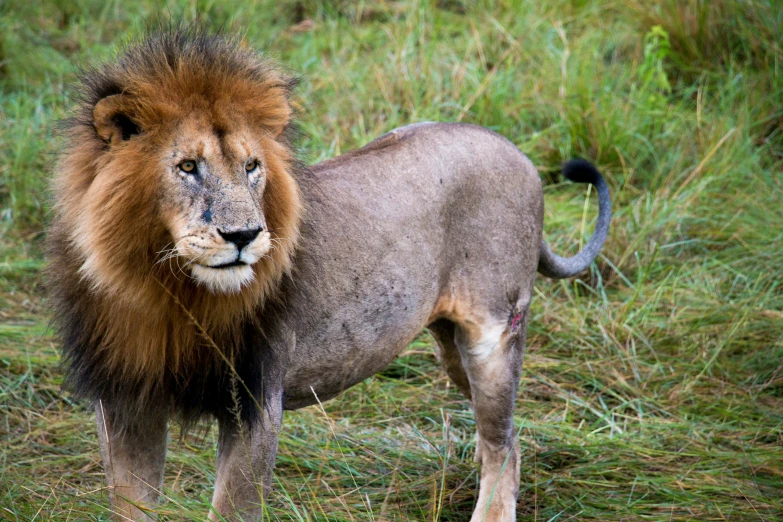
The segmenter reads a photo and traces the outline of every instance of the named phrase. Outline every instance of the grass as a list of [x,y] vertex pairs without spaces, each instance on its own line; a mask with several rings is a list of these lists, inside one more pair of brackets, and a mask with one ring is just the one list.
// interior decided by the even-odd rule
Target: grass
[[[516,418],[522,452],[519,516],[524,520],[780,520],[783,516],[783,185],[783,11],[775,0],[661,0],[622,2],[583,0],[468,2],[457,0],[363,2],[267,1],[251,5],[240,1],[100,2],[93,0],[26,2],[10,0],[0,6],[0,520],[107,520],[109,516],[92,417],[85,405],[61,393],[57,348],[51,336],[41,278],[41,241],[48,213],[47,181],[58,145],[55,121],[67,114],[76,68],[111,56],[117,45],[159,21],[200,18],[211,25],[244,32],[248,44],[264,50],[304,76],[295,101],[302,129],[301,152],[312,163],[358,147],[393,127],[421,120],[467,121],[487,126],[509,137],[539,165],[546,187],[545,236],[558,253],[573,253],[588,238],[596,208],[577,187],[558,183],[558,164],[574,155],[593,159],[610,182],[616,211],[609,240],[599,261],[582,277],[565,281],[538,280]],[[270,520],[468,520],[475,500],[474,421],[468,405],[438,366],[425,333],[390,368],[325,405],[286,414],[269,511]],[[204,519],[214,478],[215,429],[206,426],[182,437],[174,427],[160,512],[162,520]]]

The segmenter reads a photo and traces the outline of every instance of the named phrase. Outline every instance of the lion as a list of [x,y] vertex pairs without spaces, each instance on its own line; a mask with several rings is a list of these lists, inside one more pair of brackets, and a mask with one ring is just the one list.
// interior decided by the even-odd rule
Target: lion
[[117,60],[86,72],[75,116],[66,122],[66,141],[54,174],[54,216],[48,236],[48,275],[68,389],[94,404],[101,453],[114,515],[119,520],[155,520],[154,506],[162,484],[169,420],[190,423],[215,417],[219,428],[217,471],[210,520],[259,520],[270,485],[283,413],[331,398],[386,367],[425,327],[432,333],[444,369],[471,404],[476,418],[480,486],[472,521],[514,521],[519,483],[519,452],[512,415],[522,365],[529,308],[536,271],[553,278],[573,277],[594,262],[608,234],[611,210],[607,185],[595,168],[583,159],[566,163],[563,174],[573,181],[593,184],[598,191],[599,213],[594,234],[581,252],[570,259],[556,256],[543,240],[543,196],[539,175],[530,160],[504,137],[476,125],[425,122],[396,129],[359,149],[308,168],[298,161],[291,141],[293,76],[232,38],[190,28],[165,31],[130,45]]

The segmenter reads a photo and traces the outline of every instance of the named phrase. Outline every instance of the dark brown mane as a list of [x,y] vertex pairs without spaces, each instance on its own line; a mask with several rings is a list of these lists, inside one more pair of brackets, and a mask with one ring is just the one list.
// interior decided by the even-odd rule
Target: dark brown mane
[[[185,419],[229,409],[234,399],[220,394],[231,388],[231,368],[190,319],[194,318],[235,366],[245,384],[255,396],[261,387],[258,371],[265,350],[244,350],[249,343],[258,344],[260,310],[289,268],[298,237],[301,205],[295,173],[299,166],[289,141],[291,110],[288,100],[295,81],[265,58],[231,38],[211,35],[197,28],[162,32],[127,48],[116,61],[88,71],[82,77],[80,101],[73,118],[65,122],[66,143],[54,176],[55,213],[48,239],[48,273],[57,330],[61,337],[67,385],[79,395],[95,400],[102,399],[118,411],[139,411],[144,408],[165,408]],[[155,151],[155,140],[169,138],[173,128],[169,123],[195,110],[210,117],[214,130],[231,126],[234,117],[243,117],[265,131],[261,143],[267,159],[268,185],[261,202],[275,246],[256,266],[255,281],[236,294],[213,294],[167,264],[156,263],[160,252],[172,240],[161,226],[155,203],[157,172],[142,159]],[[98,101],[120,93],[134,99],[134,113],[118,123],[129,135],[144,128],[146,143],[115,153],[128,155],[127,170],[102,174],[109,147],[94,128],[93,112]],[[251,397],[243,397],[241,407],[248,416],[253,409]]]

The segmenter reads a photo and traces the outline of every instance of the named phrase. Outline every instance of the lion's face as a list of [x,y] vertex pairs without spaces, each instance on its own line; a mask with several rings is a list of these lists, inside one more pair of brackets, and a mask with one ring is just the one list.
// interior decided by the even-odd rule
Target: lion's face
[[223,78],[224,85],[196,81],[191,77],[169,79],[166,75],[118,94],[103,97],[94,106],[91,120],[93,137],[101,139],[92,146],[83,143],[68,155],[60,205],[72,212],[72,237],[85,259],[79,271],[97,286],[128,294],[131,278],[179,280],[171,285],[192,282],[213,294],[235,294],[245,289],[260,297],[287,269],[298,231],[299,205],[297,185],[288,171],[294,158],[283,134],[291,114],[285,83],[275,77],[262,81],[255,77],[243,81]]
[[213,123],[202,117],[192,116],[179,124],[175,138],[161,152],[159,203],[161,220],[171,237],[171,243],[162,254],[164,262],[171,263],[176,270],[182,270],[214,292],[235,292],[254,279],[253,267],[273,246],[262,206],[263,196],[267,181],[267,158],[262,145],[264,137],[246,126],[234,124],[231,129],[213,129]]

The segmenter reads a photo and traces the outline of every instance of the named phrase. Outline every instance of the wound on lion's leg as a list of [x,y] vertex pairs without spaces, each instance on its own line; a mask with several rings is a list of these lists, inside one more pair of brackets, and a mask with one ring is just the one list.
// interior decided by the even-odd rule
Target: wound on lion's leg
[[99,401],[96,405],[96,418],[101,455],[108,484],[113,520],[122,521],[154,521],[157,517],[154,510],[161,490],[167,442],[167,420],[163,417],[152,417],[141,420],[135,425],[120,426],[119,420],[103,402]]
[[522,313],[517,313],[511,318],[510,329],[511,333],[516,333],[519,329],[519,327],[521,323],[522,317]]

